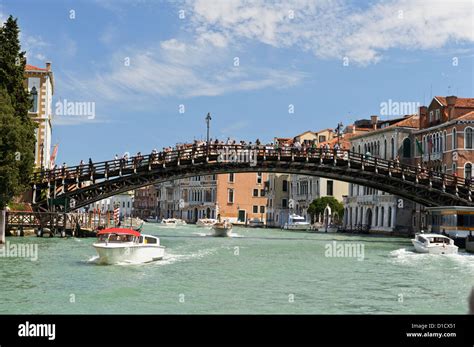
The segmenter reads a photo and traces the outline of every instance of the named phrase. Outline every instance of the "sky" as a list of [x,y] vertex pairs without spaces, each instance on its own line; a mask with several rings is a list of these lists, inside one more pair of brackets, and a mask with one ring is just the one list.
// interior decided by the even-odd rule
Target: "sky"
[[[212,138],[254,141],[270,142],[275,137],[292,137],[305,131],[335,128],[340,121],[346,126],[355,120],[377,115],[384,119],[399,117],[402,113],[386,105],[411,105],[414,113],[418,105],[427,105],[435,95],[456,95],[460,97],[474,97],[474,0],[459,1],[397,0],[390,1],[300,0],[287,1],[241,0],[149,1],[145,0],[0,0],[0,19],[2,23],[10,14],[19,20],[22,48],[27,53],[28,64],[44,68],[46,60],[51,62],[55,80],[53,134],[53,144],[59,143],[57,162],[73,165],[90,157],[95,161],[111,159],[117,154],[143,152],[206,137],[206,113],[211,112],[210,134]],[[84,104],[88,109],[67,111],[59,106]]]

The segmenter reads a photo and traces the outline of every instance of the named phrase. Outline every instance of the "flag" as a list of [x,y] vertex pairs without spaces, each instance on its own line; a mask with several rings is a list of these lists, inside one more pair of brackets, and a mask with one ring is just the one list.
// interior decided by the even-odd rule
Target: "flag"
[[416,143],[419,151],[422,155],[424,154],[421,143],[420,143],[418,139],[416,139]]
[[57,143],[54,147],[50,157],[50,169],[53,169],[54,167],[57,154],[58,150],[58,145]]

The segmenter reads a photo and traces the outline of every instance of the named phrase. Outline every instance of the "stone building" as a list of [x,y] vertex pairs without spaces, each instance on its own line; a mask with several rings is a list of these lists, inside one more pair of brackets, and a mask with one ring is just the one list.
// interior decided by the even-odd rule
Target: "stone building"
[[[413,216],[420,210],[420,206],[408,200],[370,188],[354,184],[349,184],[348,196],[344,198],[344,228],[350,230],[364,229],[373,232],[383,232],[390,233],[394,232],[407,233],[412,233],[416,225],[413,225]],[[416,114],[390,120],[379,120],[377,116],[372,116],[370,122],[372,130],[350,138],[351,151],[373,157],[391,160],[399,158],[400,162],[412,163],[414,147],[412,137],[419,125],[419,118]],[[364,120],[365,124],[370,121]]]
[[31,118],[36,122],[38,126],[35,130],[36,143],[35,150],[35,166],[38,167],[50,168],[52,127],[52,117],[53,113],[52,106],[52,99],[54,92],[54,77],[51,68],[51,63],[46,62],[46,68],[41,68],[30,65],[25,65],[24,78],[25,87],[31,95],[32,102],[32,106],[28,113]]

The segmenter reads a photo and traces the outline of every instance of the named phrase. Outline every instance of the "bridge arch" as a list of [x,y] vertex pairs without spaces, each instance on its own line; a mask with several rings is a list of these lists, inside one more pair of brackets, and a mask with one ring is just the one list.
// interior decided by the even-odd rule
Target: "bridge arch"
[[[401,163],[347,151],[330,151],[322,149],[281,148],[277,149],[266,146],[247,147],[230,145],[221,145],[173,151],[132,158],[126,162],[109,161],[94,164],[87,168],[81,167],[71,167],[66,170],[39,172],[33,176],[33,198],[36,209],[45,210],[52,206],[63,207],[67,212],[117,194],[149,185],[174,180],[205,175],[248,172],[282,173],[314,176],[343,181],[400,196],[427,206],[453,205],[474,206],[472,199],[472,184],[451,175],[427,170]],[[233,156],[226,157],[222,154],[233,152],[247,151],[248,156],[237,156],[246,160],[236,160]],[[362,215],[358,220],[363,224]],[[68,204],[73,200],[75,204]]]

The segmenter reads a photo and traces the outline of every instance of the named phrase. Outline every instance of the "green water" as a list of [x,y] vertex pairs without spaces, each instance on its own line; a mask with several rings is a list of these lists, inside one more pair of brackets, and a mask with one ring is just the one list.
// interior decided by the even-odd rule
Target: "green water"
[[[474,256],[465,253],[449,256],[422,255],[413,253],[409,239],[352,235],[287,232],[274,229],[256,229],[234,228],[235,237],[219,238],[204,236],[211,232],[191,225],[176,229],[167,229],[147,224],[144,232],[159,236],[163,245],[167,247],[167,254],[164,260],[148,264],[103,266],[95,263],[94,239],[55,239],[30,237],[6,239],[11,243],[38,243],[38,261],[9,257],[0,258],[0,313],[28,314],[67,313],[190,313],[194,314],[215,313],[261,313],[360,314],[375,313],[390,314],[455,313],[464,314],[467,310],[466,298],[474,281]],[[353,243],[364,246],[364,260],[359,260],[355,257],[329,257],[325,252],[334,239],[339,245]]]

